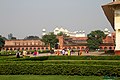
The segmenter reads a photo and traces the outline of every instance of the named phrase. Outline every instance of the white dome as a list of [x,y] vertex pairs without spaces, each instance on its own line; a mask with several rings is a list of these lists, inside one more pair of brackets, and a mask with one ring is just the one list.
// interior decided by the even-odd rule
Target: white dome
[[56,29],[55,27],[55,31],[59,31],[59,30],[58,26]]
[[47,30],[43,29],[41,30],[44,32]]
[[108,31],[107,27],[106,29],[105,27],[104,31]]
[[64,32],[66,31],[62,28],[60,28],[60,32]]
[[82,32],[85,33],[85,31]]
[[107,35],[110,37],[113,35],[109,34]]
[[66,28],[65,31],[66,33],[69,32]]

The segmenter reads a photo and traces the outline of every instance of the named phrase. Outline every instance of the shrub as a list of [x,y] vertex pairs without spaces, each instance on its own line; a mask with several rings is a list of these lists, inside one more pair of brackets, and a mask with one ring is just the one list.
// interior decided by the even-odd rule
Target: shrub
[[114,55],[115,53],[115,51],[113,50],[107,50],[106,53],[109,54]]
[[100,65],[102,66],[94,65],[95,66],[87,65],[79,65],[75,64],[77,65],[69,64],[38,64],[40,63],[32,64],[33,63],[29,64],[22,64],[12,63],[10,64],[1,64],[0,67],[0,75],[23,75],[27,74],[26,75],[30,74],[35,75],[73,75],[88,76],[107,76],[105,75],[110,76],[120,76],[120,67],[110,66],[106,66]]

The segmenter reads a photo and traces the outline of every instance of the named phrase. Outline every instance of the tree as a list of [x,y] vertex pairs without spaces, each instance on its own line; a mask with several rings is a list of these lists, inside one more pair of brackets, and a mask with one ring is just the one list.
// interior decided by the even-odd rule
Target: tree
[[11,37],[11,40],[16,40],[18,38],[14,37]]
[[100,44],[103,43],[103,38],[107,37],[106,36],[103,31],[99,30],[95,30],[97,31],[92,31],[91,33],[87,35],[88,39],[87,38],[88,47],[90,50],[94,50],[99,49]]
[[0,38],[0,51],[1,49],[4,45],[5,44],[5,40],[1,37]]
[[56,35],[61,36],[67,37],[67,34],[66,34],[62,32],[61,32]]
[[56,38],[57,36],[52,32],[49,34],[45,34],[47,35],[42,36],[42,41],[45,42],[46,45],[49,45],[50,43],[50,47],[53,48],[54,47],[57,42],[58,44],[58,39]]
[[41,39],[37,36],[28,36],[23,39],[27,40],[36,40]]

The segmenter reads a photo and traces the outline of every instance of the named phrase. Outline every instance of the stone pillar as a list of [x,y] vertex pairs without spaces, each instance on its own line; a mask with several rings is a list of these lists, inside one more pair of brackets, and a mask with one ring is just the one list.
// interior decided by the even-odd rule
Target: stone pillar
[[115,10],[115,24],[116,36],[116,42],[115,53],[116,55],[120,55],[120,9],[116,9],[118,10]]

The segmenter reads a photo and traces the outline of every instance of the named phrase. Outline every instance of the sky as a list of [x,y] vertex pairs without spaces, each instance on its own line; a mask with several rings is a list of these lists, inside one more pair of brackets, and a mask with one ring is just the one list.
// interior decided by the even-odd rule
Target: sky
[[52,32],[56,27],[60,28],[61,27],[68,29],[70,31],[83,31],[83,29],[86,33],[87,34],[95,30],[103,30],[106,28],[108,28],[112,33],[113,31],[113,30],[110,24],[105,16],[101,6],[102,5],[106,4],[112,1],[113,0],[0,0],[0,35],[7,37],[8,34],[12,33],[14,37],[16,37],[19,39],[25,38],[27,36],[31,36],[31,35],[40,37],[42,33],[42,29],[46,29],[47,32]]

